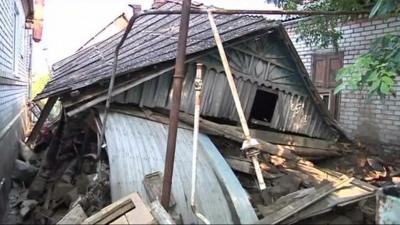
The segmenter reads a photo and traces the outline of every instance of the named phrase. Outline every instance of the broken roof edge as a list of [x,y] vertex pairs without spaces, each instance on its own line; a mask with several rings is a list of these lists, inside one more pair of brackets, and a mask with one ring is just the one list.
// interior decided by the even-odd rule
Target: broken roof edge
[[348,142],[353,143],[352,139],[349,137],[347,135],[330,113],[327,109],[323,107],[323,102],[321,98],[318,94],[317,90],[314,85],[310,78],[310,76],[301,59],[295,47],[282,23],[281,22],[277,29],[285,40],[284,42],[288,49],[290,54],[295,62],[297,70],[304,84],[312,99],[323,119],[327,124],[329,126],[333,126],[338,133],[339,137],[338,141],[340,140]]
[[[265,19],[266,22],[268,22],[267,26],[260,29],[255,30],[249,33],[239,37],[223,42],[225,47],[238,44],[242,42],[248,41],[256,36],[268,34],[272,29],[276,29],[283,24],[279,21],[269,21]],[[77,90],[84,88],[88,88],[100,82],[108,82],[110,79],[110,77],[106,77],[101,79],[100,79],[93,83],[89,85],[84,86],[77,88],[73,88],[67,87],[53,91],[45,92],[45,89],[34,98],[33,101],[37,101],[46,98],[56,96],[60,97],[61,95]],[[174,59],[169,60],[153,64],[147,66],[126,71],[116,74],[116,78],[123,77],[121,76],[126,76],[133,73],[139,73],[147,69],[154,69],[153,67],[159,64],[171,64],[176,61]],[[202,56],[214,50],[216,50],[216,46],[212,46],[214,47],[206,48],[201,51],[192,53],[187,55],[187,59],[188,59],[186,63],[194,58]],[[82,49],[81,51],[87,50],[89,48]],[[161,67],[157,69],[160,70],[165,67]],[[75,56],[75,54],[70,56],[70,57]],[[58,79],[56,77],[52,79]],[[102,42],[96,43],[98,44]]]

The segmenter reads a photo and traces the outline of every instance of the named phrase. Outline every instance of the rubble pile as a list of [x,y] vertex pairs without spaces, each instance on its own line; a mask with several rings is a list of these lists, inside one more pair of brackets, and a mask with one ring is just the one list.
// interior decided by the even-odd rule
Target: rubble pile
[[[248,192],[252,203],[261,221],[272,224],[278,223],[291,224],[295,223],[328,224],[375,224],[377,204],[375,194],[379,187],[384,187],[396,184],[397,169],[395,164],[383,160],[376,156],[367,155],[361,151],[354,149],[352,153],[347,153],[340,157],[333,157],[318,161],[308,162],[295,161],[275,155],[261,152],[258,157],[267,188],[260,191],[251,161],[243,154],[240,143],[236,143],[219,136],[214,136],[213,141],[218,147],[242,184]],[[333,190],[324,197],[317,200],[309,206],[303,208],[296,202],[307,204],[313,201],[313,196],[323,193],[324,186],[333,182],[333,186],[337,184],[339,180],[351,178],[349,183]],[[292,215],[280,218],[274,216],[282,212]],[[299,206],[299,211],[294,210]]]
[[9,200],[9,212],[6,222],[16,224],[55,224],[69,212],[79,204],[87,215],[92,215],[111,202],[109,182],[109,168],[107,164],[107,156],[102,154],[98,164],[97,149],[97,133],[90,114],[66,121],[62,118],[51,126],[48,122],[41,131],[40,138],[32,150],[22,142],[20,157],[16,161],[16,168],[13,175],[13,186]]

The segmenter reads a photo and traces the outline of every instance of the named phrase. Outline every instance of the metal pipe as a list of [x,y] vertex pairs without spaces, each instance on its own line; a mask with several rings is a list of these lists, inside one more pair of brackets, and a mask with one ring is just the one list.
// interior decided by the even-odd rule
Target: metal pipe
[[[319,15],[333,16],[344,15],[358,15],[367,14],[370,12],[366,10],[356,11],[312,11],[290,10],[250,10],[228,9],[191,9],[189,14],[207,14],[209,10],[214,14],[232,15],[233,14],[243,14],[266,15],[308,15],[306,16]],[[140,17],[146,15],[174,14],[181,14],[181,10],[156,10],[154,11],[150,10],[145,12],[137,16]]]
[[235,83],[228,61],[222,42],[222,40],[220,36],[214,19],[211,11],[208,12],[208,17],[215,40],[221,59],[225,72],[231,92],[243,131],[246,139],[243,143],[242,150],[246,150],[247,155],[252,161],[255,168],[256,175],[259,183],[260,189],[264,190],[266,187],[262,173],[258,162],[257,155],[259,154],[259,150],[255,149],[259,142],[251,137],[246,118],[243,110]]
[[117,17],[108,24],[98,32],[86,42],[77,50],[75,51],[77,52],[81,50],[91,42],[102,33],[109,27],[113,24],[119,19],[122,18],[126,20],[127,21],[125,14],[126,13],[123,13]]
[[173,78],[173,91],[171,107],[169,119],[170,123],[169,125],[167,145],[165,162],[164,175],[163,185],[162,192],[161,203],[165,209],[168,209],[171,191],[172,180],[174,163],[176,142],[177,133],[179,118],[179,114],[181,98],[181,93],[183,84],[183,80],[185,75],[185,70],[186,48],[190,15],[191,0],[183,0],[181,18],[178,42],[177,54],[175,68],[175,72]]
[[109,109],[110,107],[111,97],[115,81],[116,71],[117,71],[118,57],[119,51],[125,40],[135,21],[140,15],[136,15],[135,11],[129,22],[122,37],[115,50],[112,72],[108,89],[106,103],[105,107],[103,120],[99,138],[101,139],[98,141],[97,150],[97,162],[98,160],[97,174],[96,179],[100,179],[101,175],[101,165],[100,158],[101,150],[103,143],[104,139],[104,135],[106,127]]
[[197,162],[198,142],[199,126],[200,112],[201,102],[202,80],[203,72],[204,72],[203,68],[203,64],[197,63],[196,75],[194,83],[195,89],[195,100],[194,117],[193,140],[192,166],[191,193],[191,205],[192,211],[202,222],[206,224],[210,224],[210,222],[204,215],[197,211],[195,203],[196,184],[197,168]]

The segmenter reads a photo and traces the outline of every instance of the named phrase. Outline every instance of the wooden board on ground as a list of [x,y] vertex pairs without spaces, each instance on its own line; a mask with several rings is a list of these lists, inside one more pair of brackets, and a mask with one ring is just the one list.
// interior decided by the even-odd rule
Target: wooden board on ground
[[68,224],[78,224],[82,223],[86,218],[87,220],[87,216],[81,206],[78,204],[64,216],[61,220],[57,222],[57,225]]
[[[152,202],[157,200],[161,200],[163,181],[163,177],[162,172],[158,171],[153,173],[147,174],[144,178],[143,182],[145,189],[151,203]],[[173,207],[176,203],[175,199],[172,193],[171,193],[169,205],[169,207]]]
[[127,222],[127,224],[151,224],[154,222],[154,218],[151,214],[149,209],[142,200],[138,193],[136,192],[128,196],[119,200],[104,208],[97,213],[88,218],[81,223],[84,224],[112,224],[123,223]]
[[304,219],[321,214],[325,212],[329,211],[336,206],[343,206],[355,202],[363,200],[363,199],[375,196],[375,193],[367,191],[352,184],[348,186],[337,190],[327,196],[319,201],[303,210],[294,216],[282,222],[285,224],[292,224]]
[[312,194],[305,197],[297,200],[284,207],[278,211],[265,216],[265,218],[257,222],[259,224],[276,224],[282,221],[299,212],[303,209],[309,206],[328,195],[338,189],[350,183],[354,178],[344,178],[337,182],[333,183],[329,183],[316,190],[316,194]]

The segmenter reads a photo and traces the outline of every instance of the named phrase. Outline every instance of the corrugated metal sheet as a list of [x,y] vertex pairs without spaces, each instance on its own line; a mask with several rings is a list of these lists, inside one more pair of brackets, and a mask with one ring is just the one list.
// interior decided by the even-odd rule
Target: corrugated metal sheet
[[[135,191],[139,192],[144,199],[148,201],[146,192],[142,183],[145,175],[157,171],[163,171],[168,129],[167,125],[117,113],[110,112],[105,135],[107,142],[111,173],[111,188],[113,201]],[[199,139],[197,202],[199,211],[205,215],[212,223],[220,224],[235,223],[254,223],[257,218],[246,193],[226,162],[208,137],[200,134]],[[178,129],[174,174],[173,179],[172,192],[177,203],[175,211],[180,213],[185,224],[197,223],[191,210],[190,201],[191,158],[192,150],[192,130]]]
[[[179,30],[180,15],[148,15],[137,20],[120,52],[118,68],[117,74],[124,73],[158,63],[175,59],[176,55],[177,41]],[[87,48],[57,63],[53,66],[54,72],[54,76],[48,84],[42,94],[41,97],[60,92],[87,86],[110,76],[114,50],[121,37],[122,33],[119,33],[104,41]],[[227,15],[216,15],[215,18],[221,36],[224,41],[229,41],[258,30],[276,26],[259,16]],[[187,44],[187,54],[190,54],[209,49],[215,46],[214,40],[208,20],[207,15],[191,15],[189,29]],[[164,10],[179,10],[181,5],[170,1],[159,9]]]

